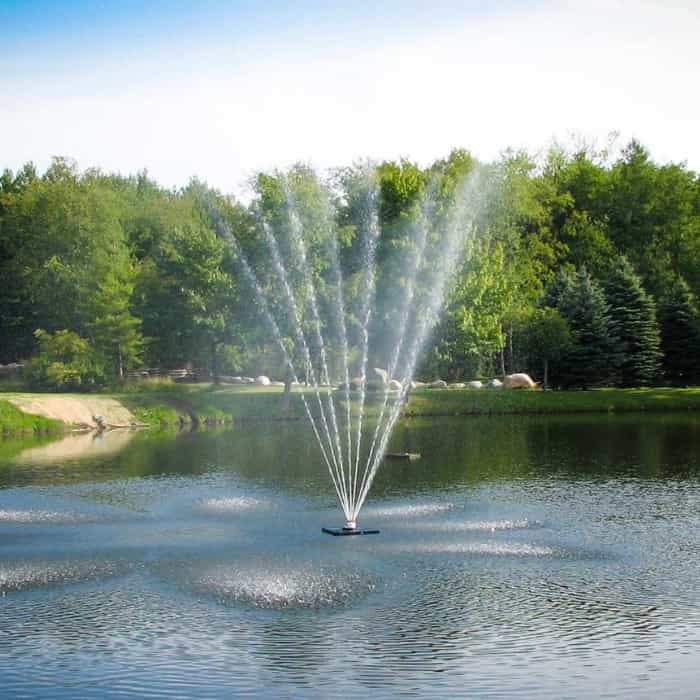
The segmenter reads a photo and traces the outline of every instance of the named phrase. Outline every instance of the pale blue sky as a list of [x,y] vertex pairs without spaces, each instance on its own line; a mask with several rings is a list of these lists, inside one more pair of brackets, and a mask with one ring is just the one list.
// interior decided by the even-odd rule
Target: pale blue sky
[[225,190],[235,192],[254,171],[304,160],[323,168],[365,157],[388,158],[404,156],[424,162],[446,155],[452,147],[465,147],[487,160],[509,146],[542,152],[553,139],[585,138],[603,143],[610,130],[644,141],[658,160],[687,160],[691,168],[700,169],[700,148],[695,135],[700,102],[695,85],[700,66],[696,38],[700,33],[700,3],[598,0],[583,2],[505,2],[389,0],[382,2],[294,2],[75,1],[0,0],[0,167],[17,167],[29,159],[44,167],[52,154],[74,156],[82,168],[94,165],[129,173],[145,166],[163,185],[178,186],[194,174]]

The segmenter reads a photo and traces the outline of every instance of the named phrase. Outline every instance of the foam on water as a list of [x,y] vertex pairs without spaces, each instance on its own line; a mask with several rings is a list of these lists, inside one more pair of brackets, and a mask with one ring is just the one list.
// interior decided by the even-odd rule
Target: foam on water
[[393,552],[406,553],[451,554],[483,555],[505,557],[548,557],[557,555],[556,549],[548,546],[526,543],[489,542],[484,543],[474,542],[436,542],[426,543],[416,542],[390,545],[386,548]]
[[91,520],[95,518],[81,513],[41,510],[28,510],[0,509],[0,522],[24,524],[29,523],[68,523]]
[[251,496],[229,496],[231,497],[213,498],[199,501],[197,505],[199,509],[213,513],[226,513],[242,511],[264,507],[268,504],[264,501]]
[[455,505],[448,503],[408,503],[398,505],[367,508],[365,517],[406,517],[406,518],[431,515],[441,513],[452,509]]
[[76,583],[106,577],[121,575],[129,571],[133,566],[127,561],[94,560],[86,560],[48,561],[43,560],[7,562],[0,563],[0,594],[4,595],[9,592],[18,591],[44,586]]
[[286,608],[315,608],[345,606],[375,590],[377,584],[374,578],[365,572],[321,566],[312,562],[289,562],[257,561],[248,563],[211,565],[191,580],[191,587],[195,592],[212,596],[222,603],[245,603],[261,608],[281,609]]
[[499,520],[461,521],[420,522],[419,526],[421,530],[427,530],[443,532],[491,532],[509,530],[515,530],[534,529],[542,527],[542,523],[538,520],[520,519],[501,519]]

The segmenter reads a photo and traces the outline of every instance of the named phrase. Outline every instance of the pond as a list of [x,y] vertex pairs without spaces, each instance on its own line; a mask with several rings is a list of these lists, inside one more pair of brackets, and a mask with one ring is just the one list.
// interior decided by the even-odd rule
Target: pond
[[422,453],[418,462],[384,462],[360,518],[360,525],[381,529],[380,535],[337,538],[322,534],[321,527],[342,525],[342,515],[309,428],[303,422],[247,425],[227,430],[174,434],[130,433],[68,437],[55,442],[0,443],[0,686],[5,697],[345,697],[370,694],[374,697],[697,697],[700,632],[700,416],[667,414],[658,416],[508,417],[410,420],[398,425],[389,450]]

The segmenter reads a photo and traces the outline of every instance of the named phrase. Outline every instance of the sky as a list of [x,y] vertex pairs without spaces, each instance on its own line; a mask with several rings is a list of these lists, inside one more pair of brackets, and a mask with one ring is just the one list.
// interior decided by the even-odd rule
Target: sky
[[700,97],[696,82],[700,73],[700,1],[544,0],[408,0],[342,1],[140,0],[0,0],[0,168],[16,169],[29,160],[43,170],[55,154],[74,158],[81,168],[96,167],[125,174],[144,169],[163,186],[180,187],[194,175],[225,192],[245,196],[246,184],[257,171],[283,168],[300,161],[322,169],[349,164],[358,160],[407,158],[426,164],[460,146],[487,161],[511,147],[542,155],[552,143],[606,145],[612,131],[618,133],[617,145],[637,137],[658,162],[682,162],[700,171],[700,141],[697,137]]

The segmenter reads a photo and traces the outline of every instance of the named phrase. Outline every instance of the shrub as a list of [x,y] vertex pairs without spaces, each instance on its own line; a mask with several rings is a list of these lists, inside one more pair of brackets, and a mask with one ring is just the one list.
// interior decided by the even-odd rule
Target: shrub
[[25,375],[29,384],[37,388],[65,391],[84,391],[99,387],[105,382],[104,366],[99,357],[88,341],[70,330],[59,330],[52,334],[40,329],[34,334],[39,343],[39,352],[29,360],[25,368]]

